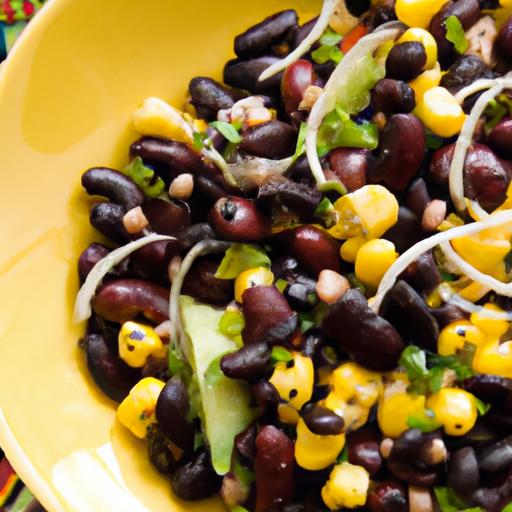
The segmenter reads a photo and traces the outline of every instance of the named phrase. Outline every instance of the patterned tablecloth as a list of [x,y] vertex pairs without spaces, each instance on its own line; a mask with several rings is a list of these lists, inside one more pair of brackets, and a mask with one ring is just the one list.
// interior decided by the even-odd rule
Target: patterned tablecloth
[[[29,21],[41,7],[44,0],[0,0],[0,62],[4,60],[16,40]],[[44,510],[37,502],[30,491],[17,476],[0,447],[0,512],[44,512]]]

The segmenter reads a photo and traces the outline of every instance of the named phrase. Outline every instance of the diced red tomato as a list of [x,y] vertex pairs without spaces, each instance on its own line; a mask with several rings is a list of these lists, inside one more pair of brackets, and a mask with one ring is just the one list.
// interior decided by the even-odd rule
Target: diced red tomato
[[340,43],[340,50],[345,54],[364,36],[369,32],[365,24],[360,23],[355,27],[347,34],[343,38]]

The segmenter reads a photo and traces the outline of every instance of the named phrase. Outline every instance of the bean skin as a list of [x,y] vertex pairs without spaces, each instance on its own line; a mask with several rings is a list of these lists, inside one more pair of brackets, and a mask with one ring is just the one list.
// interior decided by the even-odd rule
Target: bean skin
[[471,447],[464,447],[452,453],[449,460],[448,471],[448,483],[455,491],[462,496],[468,496],[479,488],[480,484],[479,466],[474,449]]
[[183,201],[168,201],[156,198],[146,202],[142,207],[144,214],[148,220],[153,230],[157,233],[165,235],[174,236],[179,235],[191,225],[191,214],[189,205]]
[[413,109],[415,105],[415,95],[414,91],[406,82],[402,81],[385,78],[378,81],[371,93],[371,105],[374,112],[382,112],[387,114],[402,113],[410,113]]
[[82,252],[79,258],[78,263],[78,270],[81,283],[84,282],[87,276],[94,266],[98,262],[105,257],[110,253],[110,249],[103,245],[98,243],[92,243]]
[[268,122],[251,127],[243,131],[242,136],[243,140],[239,147],[242,150],[254,156],[271,159],[282,159],[293,155],[295,149],[296,139],[296,131],[291,125],[277,120]]
[[425,47],[420,42],[410,41],[395,45],[391,50],[386,61],[386,76],[391,79],[402,80],[406,82],[416,78],[423,71],[427,58]]
[[284,72],[281,84],[281,92],[287,114],[290,114],[297,110],[303,98],[304,93],[309,86],[313,85],[316,80],[312,63],[303,59],[299,59],[288,67]]
[[366,176],[375,163],[371,152],[367,149],[345,148],[337,148],[330,153],[329,158],[330,168],[342,182],[350,193],[362,187],[366,184]]
[[279,73],[261,82],[258,79],[261,73],[267,68],[279,60],[279,58],[271,56],[265,56],[247,61],[242,61],[234,60],[227,63],[224,69],[224,82],[234,87],[248,90],[253,94],[261,94],[278,95],[280,92],[280,88],[283,72]]
[[452,64],[445,75],[443,75],[440,85],[448,89],[453,95],[463,88],[469,85],[473,82],[481,78],[493,78],[494,74],[490,68],[478,57],[473,55],[463,55]]
[[90,215],[90,222],[93,227],[108,238],[119,243],[125,243],[130,240],[130,236],[124,227],[123,218],[126,213],[126,209],[124,206],[113,203],[97,203],[91,208]]
[[332,411],[318,404],[311,404],[304,407],[301,413],[301,415],[308,429],[315,434],[322,436],[337,435],[341,434],[343,432],[344,424],[343,418],[342,418]]
[[270,351],[266,343],[247,345],[236,351],[223,357],[221,361],[221,370],[228,378],[243,380],[252,383],[265,378],[269,378],[272,372],[272,367],[270,363]]
[[380,435],[375,429],[364,427],[349,434],[347,438],[348,452],[348,459],[350,463],[362,466],[373,476],[380,470],[383,461],[379,450],[380,442]]

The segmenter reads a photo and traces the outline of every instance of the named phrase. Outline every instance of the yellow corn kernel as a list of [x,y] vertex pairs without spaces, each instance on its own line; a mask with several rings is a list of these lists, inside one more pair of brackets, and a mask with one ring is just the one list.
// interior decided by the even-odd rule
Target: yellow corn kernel
[[369,239],[378,238],[397,222],[399,205],[394,195],[381,185],[367,185],[338,199],[334,206],[338,213],[338,223],[328,231],[337,239],[346,239],[354,237],[365,237]]
[[382,376],[378,373],[367,370],[357,364],[352,362],[341,364],[332,374],[331,379],[331,383],[334,392],[339,398],[348,402],[356,402],[369,409],[375,404],[383,389],[382,380]]
[[443,427],[447,435],[458,436],[465,435],[475,424],[478,415],[475,396],[461,389],[455,388],[443,388],[438,392],[429,396],[426,402],[426,406],[434,412],[435,418]]
[[246,289],[256,286],[265,285],[271,285],[274,280],[274,275],[267,267],[257,267],[255,268],[249,269],[240,273],[235,280],[234,288],[235,290],[235,300],[241,303],[243,294]]
[[411,27],[427,28],[432,18],[441,8],[446,2],[446,0],[397,0],[395,7],[396,14],[399,20]]
[[370,409],[367,407],[356,402],[351,402],[343,399],[338,396],[334,392],[330,392],[323,402],[323,406],[331,410],[341,417],[343,418],[346,430],[356,430],[364,425],[368,420]]
[[350,509],[365,505],[370,482],[369,474],[364,467],[351,464],[347,462],[343,462],[342,464],[335,466],[330,474],[329,479],[322,489],[321,494],[325,505],[331,510],[336,510],[346,508]]
[[286,362],[279,362],[276,366],[270,381],[274,386],[282,399],[292,405],[296,410],[300,410],[304,404],[310,400],[312,395],[314,380],[314,370],[312,360],[308,357],[304,356],[297,352],[293,352],[293,366],[289,367]]
[[387,395],[380,401],[378,409],[378,424],[384,436],[395,438],[399,437],[403,432],[409,429],[408,420],[410,416],[419,417],[424,416],[425,404],[425,396],[420,395],[418,396],[402,392]]
[[390,266],[395,262],[398,257],[394,244],[388,240],[380,239],[371,240],[361,247],[357,254],[355,265],[355,272],[357,279],[366,286],[373,290],[377,289],[380,282],[383,276]]
[[464,298],[474,303],[478,302],[480,300],[489,292],[489,288],[482,284],[478,282],[474,281],[459,291],[459,295]]
[[433,88],[438,87],[441,81],[442,75],[441,68],[439,62],[436,62],[432,68],[425,71],[414,79],[409,82],[409,86],[414,90],[415,94],[415,98],[416,104],[419,104],[423,99],[425,93],[429,90]]
[[300,417],[298,411],[289,404],[288,403],[278,404],[278,413],[280,421],[285,424],[292,425],[296,425],[298,422]]
[[512,341],[508,341],[500,344],[497,338],[490,340],[478,347],[473,362],[473,368],[476,372],[497,375],[507,378],[512,378]]
[[340,249],[340,255],[343,260],[349,263],[355,263],[357,254],[359,250],[368,240],[362,237],[354,237],[350,238],[343,243]]
[[150,326],[130,321],[123,323],[119,333],[118,340],[119,355],[129,366],[137,368],[143,367],[150,356],[156,358],[165,358],[167,351],[160,338]]
[[308,470],[314,471],[323,469],[334,463],[345,444],[345,434],[325,436],[317,435],[311,432],[303,420],[299,419],[297,426],[297,437],[295,445],[295,458],[299,466]]
[[422,28],[410,28],[398,39],[397,44],[408,42],[419,42],[424,46],[427,57],[427,61],[424,68],[428,70],[436,66],[438,50],[436,41],[430,32]]
[[145,100],[141,107],[136,110],[133,116],[133,122],[136,131],[142,135],[154,136],[188,143],[192,142],[192,131],[190,127],[183,118],[181,112],[159,98],[151,97]]
[[417,100],[417,106],[414,112],[433,133],[442,137],[452,137],[460,132],[465,121],[466,115],[453,95],[446,89],[442,87],[435,87],[426,91],[420,101]]
[[117,419],[136,436],[142,439],[145,437],[147,427],[151,424],[156,422],[155,410],[157,400],[165,383],[152,377],[147,377],[138,382],[131,390],[128,395],[119,406],[117,410]]
[[477,327],[487,335],[499,338],[506,333],[509,327],[509,323],[505,320],[496,319],[485,314],[485,310],[497,312],[503,312],[503,310],[494,304],[490,303],[486,303],[483,310],[471,314],[470,319],[471,323]]
[[453,355],[457,353],[458,350],[462,349],[465,343],[468,342],[477,346],[477,347],[485,341],[485,335],[478,327],[465,320],[461,320],[452,323],[443,328],[438,339],[438,353],[443,356]]

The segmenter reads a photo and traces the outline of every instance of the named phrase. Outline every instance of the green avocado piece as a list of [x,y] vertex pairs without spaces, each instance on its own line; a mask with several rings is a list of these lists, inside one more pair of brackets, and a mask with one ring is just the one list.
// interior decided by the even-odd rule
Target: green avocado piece
[[218,329],[219,323],[224,311],[215,309],[209,306],[196,303],[190,296],[180,296],[181,319],[184,331],[187,336],[189,345],[186,351],[189,355],[192,368],[197,379],[202,407],[202,427],[211,451],[212,465],[219,475],[225,475],[230,469],[235,437],[249,426],[256,417],[257,411],[250,407],[250,395],[249,386],[244,382],[231,379],[223,375],[221,371],[216,372],[215,378],[211,378],[212,370],[211,366],[218,364],[222,355],[237,349],[236,343],[231,339],[223,335]]

